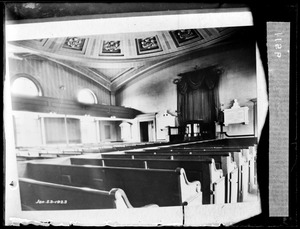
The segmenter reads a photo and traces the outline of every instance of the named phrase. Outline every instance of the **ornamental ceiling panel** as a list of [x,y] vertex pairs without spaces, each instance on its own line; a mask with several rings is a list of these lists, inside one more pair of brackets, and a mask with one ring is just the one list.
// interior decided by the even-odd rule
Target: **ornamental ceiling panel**
[[[186,52],[190,50],[198,49],[225,39],[234,32],[234,28],[206,28],[204,29],[188,29],[169,31],[164,31],[141,33],[104,35],[85,37],[71,37],[44,39],[39,39],[13,42],[13,44],[35,50],[38,50],[46,54],[58,56],[62,56],[71,60],[78,59],[113,61],[142,61],[146,58],[161,57],[175,53],[182,52]],[[83,65],[86,61],[82,61]]]
[[[139,77],[145,72],[169,60],[185,56],[211,46],[225,40],[235,34],[238,29],[232,28],[209,28],[197,29],[187,29],[167,31],[147,32],[120,34],[115,34],[99,35],[80,37],[63,37],[17,41],[9,42],[15,47],[19,47],[24,53],[24,49],[31,53],[56,62],[82,73],[91,78],[109,90],[116,90],[120,87],[134,78]],[[95,80],[98,76],[99,80]]]

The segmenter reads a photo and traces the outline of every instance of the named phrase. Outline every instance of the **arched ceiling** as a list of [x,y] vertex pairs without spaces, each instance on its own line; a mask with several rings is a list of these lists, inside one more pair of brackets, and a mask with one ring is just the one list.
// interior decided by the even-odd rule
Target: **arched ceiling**
[[75,37],[65,37],[41,39],[17,41],[9,42],[12,46],[21,48],[19,52],[15,48],[12,52],[22,58],[40,58],[50,60],[76,71],[88,77],[107,89],[111,91],[115,91],[142,73],[157,66],[168,63],[168,61],[197,52],[227,39],[235,33],[236,29],[232,28],[205,28],[201,29],[190,29],[141,33],[116,34],[95,36]]

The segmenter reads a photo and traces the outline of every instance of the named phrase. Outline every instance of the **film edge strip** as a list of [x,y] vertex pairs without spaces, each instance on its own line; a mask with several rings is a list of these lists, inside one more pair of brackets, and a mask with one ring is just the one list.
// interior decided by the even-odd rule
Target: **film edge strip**
[[267,22],[267,37],[268,59],[269,98],[269,111],[270,115],[269,124],[270,124],[269,131],[269,217],[289,217],[289,105],[290,95],[289,91],[290,85],[289,59],[290,39],[290,22]]

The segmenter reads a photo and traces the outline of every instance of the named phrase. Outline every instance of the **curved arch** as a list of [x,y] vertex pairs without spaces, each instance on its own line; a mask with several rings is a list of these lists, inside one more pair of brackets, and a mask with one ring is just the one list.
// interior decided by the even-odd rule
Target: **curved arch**
[[98,101],[97,97],[93,91],[87,88],[82,88],[84,89],[79,90],[77,94],[77,98],[78,102],[88,104],[97,104],[98,102]]
[[24,73],[20,73],[15,75],[11,78],[11,90],[13,94],[16,94],[24,96],[41,96],[43,95],[43,91],[41,85],[38,80],[37,80],[32,76]]

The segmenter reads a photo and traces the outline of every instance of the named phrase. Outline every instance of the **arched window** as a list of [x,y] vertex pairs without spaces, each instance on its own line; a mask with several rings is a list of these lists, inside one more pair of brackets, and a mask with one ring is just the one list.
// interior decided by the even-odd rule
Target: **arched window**
[[28,77],[24,76],[19,76],[21,77],[18,77],[12,82],[11,89],[12,94],[16,95],[31,96],[41,96],[42,94],[41,89],[38,84]]
[[77,98],[80,103],[91,104],[97,104],[97,98],[95,94],[89,89],[83,89],[78,92]]

